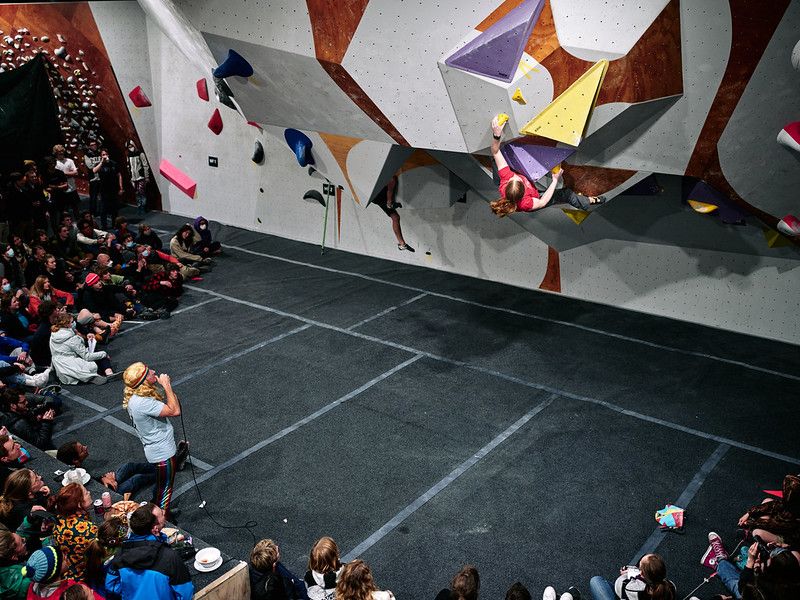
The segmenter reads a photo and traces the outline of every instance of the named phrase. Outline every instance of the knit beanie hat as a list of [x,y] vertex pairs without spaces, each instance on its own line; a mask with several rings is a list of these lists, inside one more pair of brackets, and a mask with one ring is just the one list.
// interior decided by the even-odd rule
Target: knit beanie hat
[[57,548],[52,546],[44,546],[39,550],[34,551],[28,559],[23,571],[23,575],[29,577],[35,582],[43,583],[45,584],[55,580],[59,576],[61,569],[62,558]]
[[87,274],[86,278],[85,279],[85,284],[88,286],[92,286],[96,284],[100,279],[99,275],[96,273],[90,272],[92,273]]

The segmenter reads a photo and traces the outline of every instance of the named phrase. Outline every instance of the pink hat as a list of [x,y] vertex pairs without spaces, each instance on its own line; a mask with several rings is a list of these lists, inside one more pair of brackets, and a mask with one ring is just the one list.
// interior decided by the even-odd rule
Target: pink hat
[[92,286],[96,284],[100,281],[100,278],[98,274],[92,272],[88,274],[87,275],[85,279],[85,284],[89,286]]

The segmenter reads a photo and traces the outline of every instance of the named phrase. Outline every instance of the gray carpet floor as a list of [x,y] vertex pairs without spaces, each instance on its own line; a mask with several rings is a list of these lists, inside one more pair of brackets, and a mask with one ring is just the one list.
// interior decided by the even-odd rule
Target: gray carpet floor
[[[181,526],[235,557],[246,559],[255,537],[271,537],[280,543],[283,563],[302,577],[311,545],[321,535],[332,535],[347,560],[359,556],[371,564],[377,583],[401,600],[433,598],[463,564],[474,563],[481,573],[482,598],[501,598],[512,583],[522,581],[537,599],[548,584],[561,591],[574,583],[587,595],[591,575],[611,577],[644,550],[662,553],[682,597],[707,574],[699,563],[709,530],[717,530],[732,547],[737,518],[799,465],[797,384],[800,379],[800,354],[795,346],[416,267],[330,250],[321,256],[319,247],[229,227],[213,226],[213,234],[227,246],[212,272],[189,287],[172,319],[130,326],[110,347],[112,361],[121,369],[137,359],[171,375],[184,409],[184,418],[172,420],[178,435],[190,439],[194,465],[180,473],[175,486]],[[69,409],[57,424],[57,443],[77,438],[90,446],[89,470],[97,474],[128,460],[144,460],[141,446],[121,405],[121,382],[69,387]],[[653,513],[670,501],[686,507],[687,525],[683,534],[657,532]],[[167,239],[185,219],[153,212],[145,219]],[[723,590],[715,581],[706,595]]]

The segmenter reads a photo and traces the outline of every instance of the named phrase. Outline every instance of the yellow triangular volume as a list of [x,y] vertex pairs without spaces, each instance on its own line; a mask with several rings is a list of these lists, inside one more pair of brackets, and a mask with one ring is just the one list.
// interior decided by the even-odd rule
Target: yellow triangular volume
[[778,231],[769,229],[764,229],[763,232],[769,248],[784,247],[790,245],[790,241]]
[[527,103],[522,94],[522,92],[520,88],[516,88],[516,90],[512,96],[512,100],[522,105],[528,104]]
[[693,210],[699,213],[706,214],[711,213],[717,210],[718,206],[712,204],[694,200],[689,199],[688,202]]
[[601,60],[588,70],[545,108],[540,114],[535,117],[522,128],[521,135],[537,135],[575,146],[578,146],[581,141],[592,110],[597,99],[608,65],[608,60]]
[[582,210],[574,209],[561,209],[576,225],[580,225],[590,214],[590,212]]

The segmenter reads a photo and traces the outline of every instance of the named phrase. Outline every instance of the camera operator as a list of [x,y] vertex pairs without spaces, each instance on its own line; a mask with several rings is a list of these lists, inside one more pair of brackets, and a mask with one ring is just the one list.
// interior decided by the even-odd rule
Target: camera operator
[[55,449],[51,440],[58,402],[50,397],[32,396],[30,402],[25,393],[17,389],[5,388],[0,393],[0,410],[3,414],[4,423],[10,433],[23,439],[43,450]]

